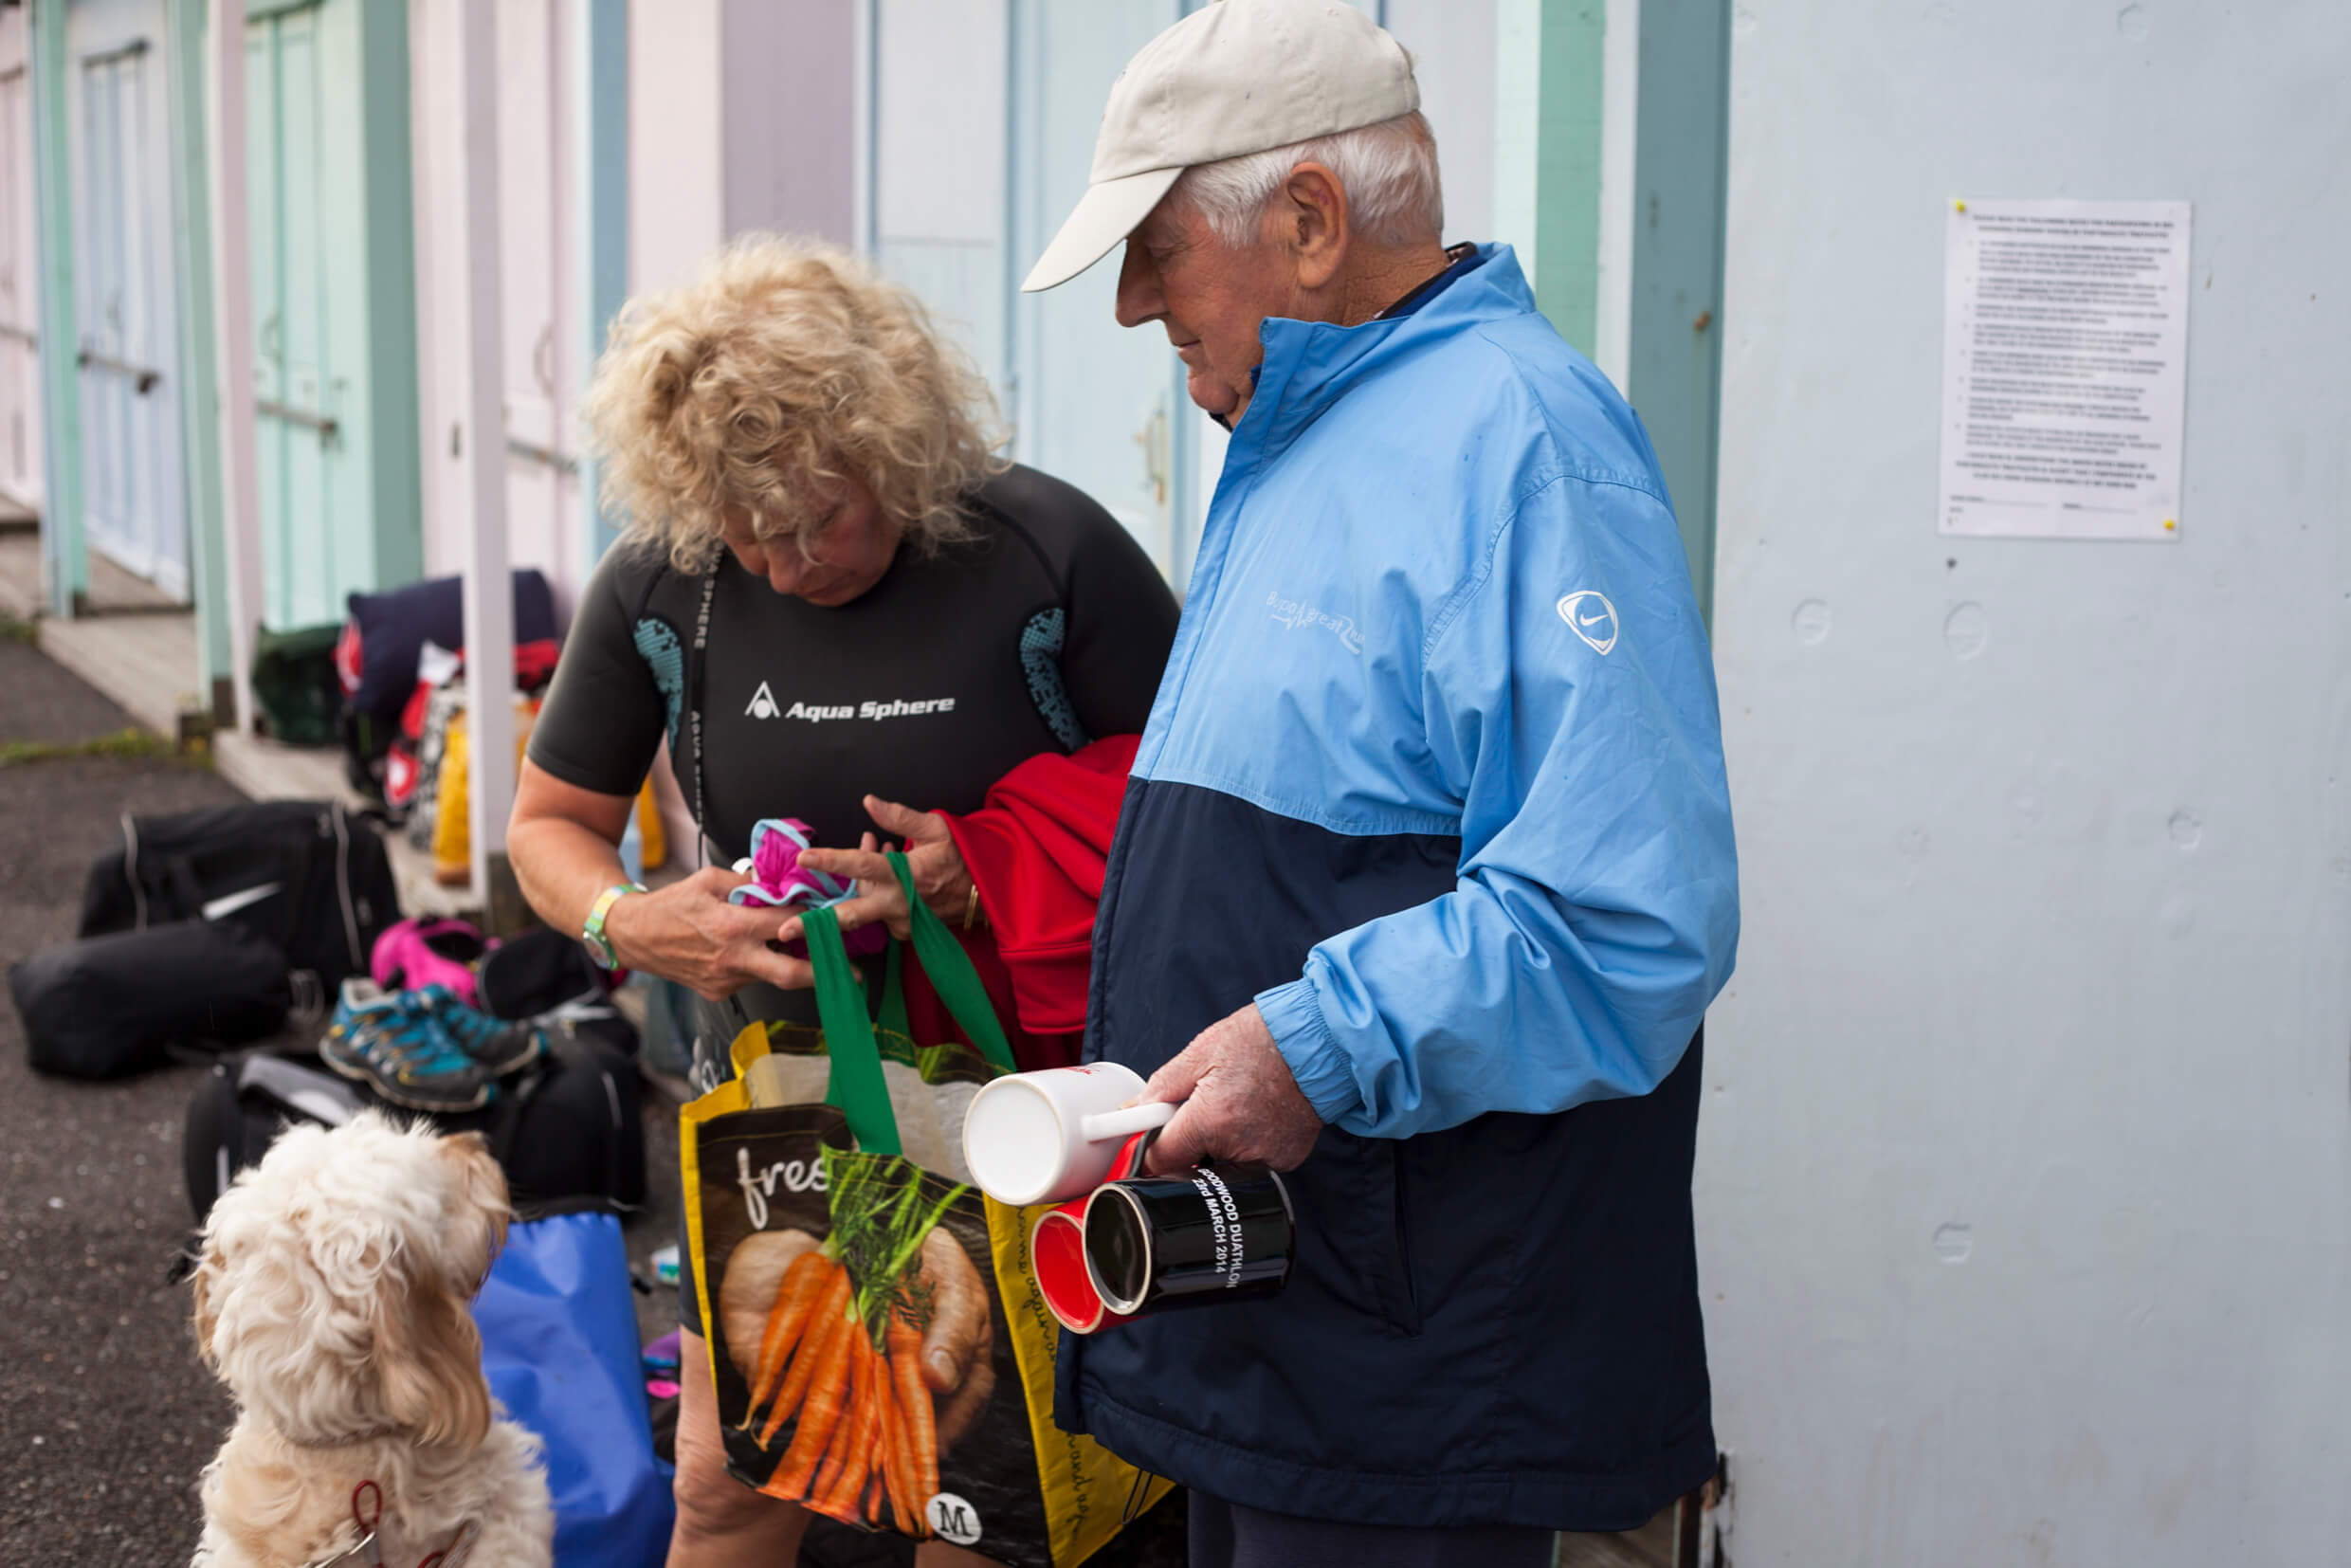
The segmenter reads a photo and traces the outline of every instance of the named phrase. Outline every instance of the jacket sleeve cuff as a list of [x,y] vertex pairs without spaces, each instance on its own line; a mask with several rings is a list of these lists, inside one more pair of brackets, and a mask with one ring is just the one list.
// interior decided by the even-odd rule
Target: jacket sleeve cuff
[[1361,1097],[1354,1075],[1352,1060],[1328,1030],[1312,982],[1303,978],[1262,992],[1253,999],[1305,1099],[1325,1123],[1334,1123],[1361,1107]]

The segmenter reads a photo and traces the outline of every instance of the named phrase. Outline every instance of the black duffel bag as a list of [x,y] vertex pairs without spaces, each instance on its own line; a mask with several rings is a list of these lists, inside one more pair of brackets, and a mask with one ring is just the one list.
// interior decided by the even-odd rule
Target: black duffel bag
[[289,969],[313,972],[330,996],[342,979],[366,973],[376,935],[399,918],[395,884],[382,841],[372,825],[351,813],[340,802],[287,800],[251,803],[122,820],[123,847],[95,861],[87,876],[78,933],[84,938],[188,921],[234,921],[278,943]]
[[9,969],[9,989],[25,1029],[31,1067],[43,1072],[87,1079],[112,1079],[164,1065],[174,1047],[245,1044],[282,1029],[294,1002],[286,957],[273,940],[240,923],[193,920],[92,937],[34,956]]
[[256,1163],[283,1126],[300,1121],[337,1126],[362,1109],[375,1107],[405,1121],[428,1121],[443,1132],[480,1131],[504,1169],[517,1209],[522,1214],[589,1203],[632,1211],[646,1201],[646,1175],[641,1084],[629,1055],[585,1028],[559,1020],[548,1022],[549,1056],[502,1081],[491,1104],[463,1115],[430,1115],[384,1103],[359,1084],[336,1075],[317,1063],[258,1052],[218,1064],[196,1090],[187,1118],[183,1155],[189,1199],[198,1226],[235,1172]]

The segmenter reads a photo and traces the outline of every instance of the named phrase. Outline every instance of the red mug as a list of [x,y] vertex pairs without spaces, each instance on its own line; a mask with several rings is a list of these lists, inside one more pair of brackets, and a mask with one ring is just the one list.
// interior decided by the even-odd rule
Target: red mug
[[[1086,1262],[1084,1215],[1090,1194],[1056,1205],[1041,1214],[1030,1230],[1030,1258],[1042,1297],[1056,1319],[1072,1333],[1086,1334],[1131,1321],[1130,1317],[1109,1310],[1093,1280]],[[1121,1180],[1140,1173],[1144,1151],[1154,1136],[1155,1128],[1132,1136],[1121,1148],[1105,1179]]]

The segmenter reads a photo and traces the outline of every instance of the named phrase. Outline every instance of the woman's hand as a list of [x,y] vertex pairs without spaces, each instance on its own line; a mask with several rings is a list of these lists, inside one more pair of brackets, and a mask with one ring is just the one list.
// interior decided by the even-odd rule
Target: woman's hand
[[[870,816],[886,832],[902,839],[912,878],[926,905],[951,924],[960,924],[971,906],[974,884],[941,813],[922,812],[868,794],[863,801]],[[839,877],[856,879],[860,884],[859,895],[833,907],[843,932],[880,921],[902,941],[910,935],[910,913],[902,885],[870,832],[860,850],[814,848],[801,852],[800,865]],[[788,941],[799,939],[801,926],[796,919],[785,923],[781,937]]]
[[682,983],[708,1000],[722,1000],[755,980],[787,990],[811,988],[814,980],[811,964],[770,948],[783,923],[774,909],[727,903],[727,891],[753,879],[718,867],[707,867],[658,891],[628,895],[615,902],[607,915],[606,933],[621,964]]

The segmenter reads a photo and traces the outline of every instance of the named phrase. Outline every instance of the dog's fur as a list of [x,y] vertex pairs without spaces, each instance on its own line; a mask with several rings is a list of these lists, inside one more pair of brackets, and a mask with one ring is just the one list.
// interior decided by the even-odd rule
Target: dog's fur
[[381,1490],[381,1560],[404,1568],[448,1545],[463,1522],[473,1521],[479,1534],[465,1560],[478,1568],[549,1568],[554,1516],[535,1438],[493,1409],[469,1304],[502,1244],[510,1207],[504,1178],[478,1135],[441,1137],[367,1113],[340,1129],[293,1128],[219,1198],[207,1222],[194,1278],[194,1319],[200,1352],[235,1396],[238,1419],[201,1486],[206,1520],[195,1568],[304,1568],[354,1544],[353,1488],[372,1479]]

